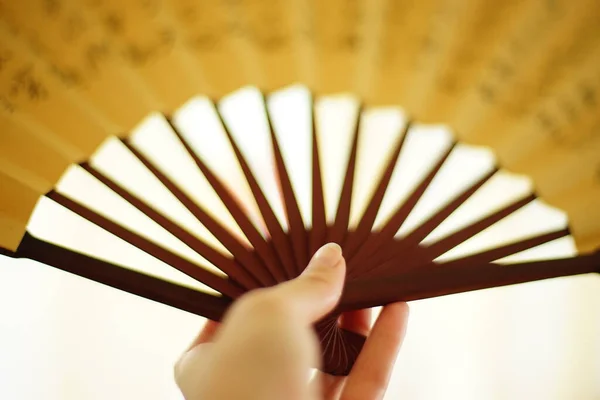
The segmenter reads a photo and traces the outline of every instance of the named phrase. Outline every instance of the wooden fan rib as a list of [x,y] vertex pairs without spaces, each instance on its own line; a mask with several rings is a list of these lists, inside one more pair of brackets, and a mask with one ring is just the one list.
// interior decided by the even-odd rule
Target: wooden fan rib
[[538,235],[501,246],[458,259],[440,263],[440,265],[449,266],[455,265],[478,264],[492,262],[500,259],[549,242],[561,238],[565,237],[570,235],[570,230],[566,228],[543,234]]
[[161,183],[204,225],[232,254],[245,268],[254,281],[259,282],[264,286],[269,280],[269,275],[259,260],[246,248],[224,227],[210,215],[164,174],[126,139],[122,139],[123,143],[131,152]]
[[[600,251],[592,254],[563,259],[530,262],[508,265],[487,264],[477,265],[465,265],[446,268],[442,266],[384,278],[347,282],[339,307],[335,312],[342,312],[378,306],[400,301],[410,301],[446,295],[559,277],[591,273],[600,273]],[[224,297],[218,297],[180,286],[103,261],[68,250],[40,240],[26,233],[16,253],[5,251],[6,255],[19,258],[28,258],[119,289],[215,320],[219,320],[232,300]]]
[[357,114],[354,132],[353,131],[352,145],[346,168],[345,178],[340,193],[340,197],[338,200],[338,206],[333,226],[329,230],[328,241],[337,243],[341,245],[345,242],[349,224],[352,199],[352,195],[357,155],[357,151],[363,107],[361,103],[358,109]]
[[398,242],[394,242],[382,249],[375,255],[374,264],[379,265],[385,262],[394,259],[410,252],[420,243],[467,200],[480,188],[494,176],[498,171],[497,167],[460,193],[445,206],[429,218],[413,231],[403,238]]
[[3,256],[10,257],[14,257],[15,254],[16,253],[3,247],[0,247],[0,255]]
[[344,246],[344,255],[349,259],[353,257],[360,246],[367,238],[371,232],[385,194],[401,151],[403,147],[409,130],[411,125],[411,121],[407,121],[405,125],[402,129],[401,136],[390,158],[373,194],[370,199],[367,207],[361,218],[355,231],[348,238],[347,242]]
[[258,287],[257,283],[247,276],[240,267],[229,271],[223,267],[224,272],[229,275],[229,279],[222,278],[210,272],[204,268],[185,259],[169,251],[115,223],[80,204],[55,191],[51,191],[45,196],[71,211],[107,231],[187,275],[221,293],[233,298],[239,297],[245,291]]
[[280,259],[286,273],[287,279],[291,279],[296,276],[295,265],[292,248],[287,236],[274,213],[247,162],[240,149],[228,128],[223,117],[216,104],[212,103],[221,125],[230,143],[257,204],[257,205],[273,241],[273,246]]
[[486,229],[497,222],[527,205],[538,197],[534,194],[530,194],[481,219],[438,241],[424,248],[424,252],[431,261]]
[[420,183],[411,193],[407,199],[402,205],[394,214],[391,219],[387,222],[381,230],[381,235],[392,237],[398,232],[402,225],[423,195],[454,149],[456,142],[453,142],[452,144]]
[[[436,265],[444,266],[448,267],[458,265],[467,265],[489,263],[514,254],[569,235],[570,231],[566,228],[544,234],[538,235],[484,251],[457,259],[445,262],[436,263]],[[409,249],[405,254],[404,258],[399,255],[392,259],[387,260],[369,272],[368,276],[388,276],[395,273],[408,271],[417,268],[426,267],[431,265],[432,260],[428,258],[423,258],[416,256]],[[398,269],[399,267],[403,270]]]
[[407,235],[402,241],[408,246],[416,246],[423,240],[465,202],[478,190],[496,174],[499,170],[495,168],[458,195],[445,206],[428,219],[412,232]]
[[311,97],[311,113],[312,135],[312,225],[310,235],[309,254],[314,254],[325,242],[327,238],[327,227],[325,209],[324,192],[322,182],[322,175],[319,149],[317,135],[316,116],[314,100],[314,93]]
[[240,266],[233,260],[227,257],[171,220],[131,193],[87,163],[81,163],[81,167],[122,198],[151,219],[191,248],[199,253],[211,263],[224,272],[234,270]]
[[87,279],[139,296],[217,321],[220,320],[232,301],[230,298],[215,296],[172,283],[122,267],[57,246],[34,237],[26,232],[16,252],[11,255],[17,258],[28,258]]
[[[600,251],[592,254],[563,259],[530,262],[508,265],[489,264],[456,266],[447,268],[440,266],[425,270],[418,270],[408,274],[400,274],[390,277],[352,282],[347,283],[340,305],[335,312],[342,312],[383,305],[399,301],[410,301],[464,292],[558,277],[600,272]],[[4,251],[9,257],[28,258],[103,284],[215,320],[219,321],[232,300],[225,297],[218,297],[180,286],[103,261],[42,241],[26,233],[16,253]]]
[[373,263],[369,261],[369,257],[382,247],[389,245],[400,228],[435,177],[455,147],[456,141],[452,144],[429,172],[414,189],[406,200],[396,211],[380,231],[376,239],[367,240],[354,257],[349,260],[349,271],[352,271],[354,276],[374,267]]
[[264,108],[271,139],[273,153],[277,170],[282,196],[289,224],[290,235],[296,262],[296,274],[300,274],[304,269],[308,263],[307,255],[308,247],[305,226],[301,215],[300,210],[283,157],[280,146],[276,136],[267,103],[266,94],[262,94]]
[[401,301],[410,301],[465,292],[553,278],[591,273],[600,273],[600,251],[596,253],[569,258],[528,262],[506,265],[490,263],[447,266],[431,264],[429,268],[422,268],[406,273],[402,273],[389,276],[348,282],[337,311],[341,312],[383,305]]
[[264,263],[268,271],[272,277],[271,284],[285,280],[281,269],[281,265],[276,255],[273,250],[267,243],[252,223],[243,209],[236,199],[224,184],[200,158],[185,139],[180,131],[169,117],[165,117],[172,130],[207,180],[219,197],[255,250],[257,255]]
[[433,260],[491,226],[492,225],[528,204],[537,197],[533,194],[524,197],[487,216],[428,246],[422,246],[404,247],[400,245],[392,252],[392,256],[385,259],[379,259],[375,262],[377,265],[364,272],[364,276],[382,275],[383,271],[391,272],[400,265],[403,271],[409,270],[422,265],[429,265]]

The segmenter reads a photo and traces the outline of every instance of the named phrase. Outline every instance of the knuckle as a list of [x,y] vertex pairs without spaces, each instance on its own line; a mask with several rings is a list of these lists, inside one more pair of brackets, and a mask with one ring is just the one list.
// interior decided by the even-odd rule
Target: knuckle
[[331,287],[333,283],[331,278],[329,275],[318,273],[308,274],[307,278],[312,286],[318,286],[324,288],[329,288]]
[[307,284],[311,286],[311,289],[323,294],[324,296],[329,297],[333,299],[337,297],[342,288],[333,281],[331,276],[326,274],[320,274],[318,273],[307,276]]

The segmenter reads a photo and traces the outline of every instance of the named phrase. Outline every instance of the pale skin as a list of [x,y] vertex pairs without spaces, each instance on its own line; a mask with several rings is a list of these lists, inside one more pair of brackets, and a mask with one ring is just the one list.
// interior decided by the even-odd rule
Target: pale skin
[[336,377],[319,372],[308,384],[309,370],[320,365],[319,344],[312,325],[334,309],[340,298],[344,281],[346,265],[340,246],[328,243],[317,252],[302,275],[295,279],[273,287],[253,291],[242,297],[233,305],[221,323],[209,321],[175,366],[175,379],[186,400],[282,400],[378,400],[384,397],[392,369],[405,334],[408,316],[408,307],[405,302],[386,305],[371,328],[371,310],[361,310],[343,314],[340,320],[341,327],[367,336],[367,341],[348,377]]

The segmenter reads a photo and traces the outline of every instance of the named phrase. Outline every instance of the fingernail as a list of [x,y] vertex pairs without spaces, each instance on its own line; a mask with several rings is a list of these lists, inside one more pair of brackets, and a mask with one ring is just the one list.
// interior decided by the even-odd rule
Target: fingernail
[[342,249],[338,244],[334,243],[328,243],[320,248],[314,255],[313,260],[317,260],[321,263],[330,265],[331,267],[335,266],[342,255]]

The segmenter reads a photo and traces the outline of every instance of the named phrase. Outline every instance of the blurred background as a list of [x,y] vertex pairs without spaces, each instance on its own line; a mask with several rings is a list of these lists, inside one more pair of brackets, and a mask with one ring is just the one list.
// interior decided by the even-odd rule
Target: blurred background
[[[412,302],[408,333],[396,365],[386,399],[491,399],[600,400],[600,278],[592,276],[577,276]],[[181,399],[173,380],[172,365],[205,322],[202,318],[95,283],[26,259],[12,259],[0,256],[0,398],[9,400],[132,399]],[[28,228],[33,234],[112,259],[135,265],[145,271],[189,284],[184,278],[172,274],[147,255],[48,201],[41,201]],[[464,248],[464,253],[528,233],[555,223],[565,224],[564,214],[541,203],[537,203],[508,223],[500,224]],[[421,126],[418,137],[430,138],[420,145],[416,142],[407,148],[402,171],[418,176],[427,166],[414,164],[419,160],[430,159],[440,134],[450,134],[442,127]],[[69,170],[58,185],[67,191],[73,190],[110,211],[120,212],[124,222],[131,216],[109,196],[98,191],[96,185]],[[521,259],[565,256],[577,253],[572,238],[567,236],[520,255]],[[248,95],[242,91],[232,97],[228,118],[251,130],[262,131],[250,121],[257,115],[247,103],[233,101]],[[343,137],[352,109],[320,102],[332,119],[320,123]],[[301,110],[309,106],[307,100],[299,105],[273,105],[279,114],[288,116],[288,124],[308,132],[310,122]],[[203,114],[193,100],[179,116],[180,125],[201,132],[212,129],[206,120],[196,120]],[[374,111],[364,129],[371,144],[383,141],[387,111]],[[151,116],[134,131],[141,144],[146,137],[150,146],[153,134],[165,128],[160,116]],[[437,184],[424,196],[425,208],[436,209],[451,182],[445,185]],[[488,210],[497,205],[499,191],[489,190],[470,208]],[[107,157],[105,161],[133,180],[137,177],[115,153]],[[508,174],[500,188],[503,193],[520,190],[522,179]],[[339,146],[330,147],[329,168],[339,169]],[[247,140],[247,151],[261,153],[261,140]],[[216,158],[229,158],[227,150],[214,147],[210,150]],[[145,194],[150,197],[160,197],[159,192],[148,186]],[[355,196],[368,200],[360,186]],[[299,198],[309,196],[298,184]],[[265,158],[263,168],[272,170],[272,164]],[[464,168],[456,173],[463,176],[473,173]],[[396,114],[397,127],[406,122]],[[341,96],[337,101],[347,104],[348,99]],[[413,226],[420,218],[413,216]]]
[[[219,247],[218,241],[134,161],[115,135],[133,132],[128,138],[225,224],[232,222],[201,173],[173,142],[166,119],[155,111],[167,112],[194,149],[236,192],[254,218],[258,214],[247,186],[215,118],[209,98],[192,98],[200,93],[217,100],[241,87],[220,108],[282,226],[287,223],[275,177],[261,95],[253,85],[268,93],[299,82],[310,89],[268,100],[305,224],[310,227],[311,96],[351,93],[361,97],[335,96],[316,103],[327,216],[330,223],[337,208],[359,102],[364,101],[350,229],[357,225],[386,159],[409,116],[424,124],[413,125],[374,227],[380,227],[456,137],[467,144],[458,145],[396,236],[401,238],[464,187],[494,167],[496,161],[525,178],[503,170],[425,240],[430,243],[534,190],[542,197],[437,259],[446,260],[568,226],[572,234],[499,262],[562,257],[597,249],[600,242],[600,5],[597,0],[202,0],[0,0],[0,245],[14,251],[26,229],[41,239],[201,290],[208,288],[43,197],[28,220],[36,199],[54,188],[194,262],[203,263],[202,257],[173,238],[73,164],[85,159],[195,234]],[[600,277],[579,276],[413,302],[407,338],[395,368],[386,399],[600,400]],[[172,365],[204,323],[202,318],[91,282],[31,261],[0,256],[0,396],[1,400],[181,399],[172,379]]]

